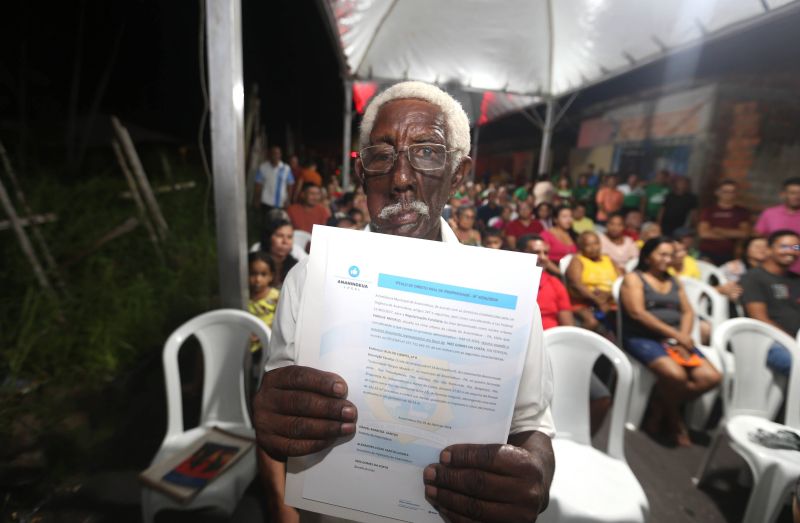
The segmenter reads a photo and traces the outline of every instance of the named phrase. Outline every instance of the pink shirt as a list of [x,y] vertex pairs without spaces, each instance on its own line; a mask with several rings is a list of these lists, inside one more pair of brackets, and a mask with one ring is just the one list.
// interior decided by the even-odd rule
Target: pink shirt
[[608,256],[616,266],[624,271],[626,263],[631,259],[638,258],[639,254],[639,249],[634,241],[629,236],[623,236],[623,242],[619,245],[610,240],[606,235],[602,233],[598,235],[600,239],[602,253]]
[[[796,211],[791,211],[784,205],[778,205],[764,210],[759,217],[754,229],[759,235],[766,236],[778,230],[784,229],[793,230],[800,235],[800,210]],[[790,269],[793,273],[800,274],[800,258],[797,259]]]
[[544,241],[548,244],[550,248],[548,256],[550,260],[557,263],[565,256],[569,254],[574,254],[577,252],[577,248],[574,242],[570,245],[561,242],[555,235],[548,231],[543,231],[540,235]]

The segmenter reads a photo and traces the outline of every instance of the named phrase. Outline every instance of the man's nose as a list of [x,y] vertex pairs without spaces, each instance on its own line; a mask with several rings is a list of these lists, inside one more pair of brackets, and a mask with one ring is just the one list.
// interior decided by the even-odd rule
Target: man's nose
[[392,187],[392,191],[400,193],[410,191],[415,191],[416,187],[416,174],[408,159],[408,154],[406,150],[398,153],[391,177]]

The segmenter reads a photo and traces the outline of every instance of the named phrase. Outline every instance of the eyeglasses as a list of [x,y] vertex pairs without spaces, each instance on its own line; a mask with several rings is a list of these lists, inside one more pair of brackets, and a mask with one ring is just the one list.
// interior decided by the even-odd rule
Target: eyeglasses
[[406,152],[410,165],[416,170],[425,173],[440,170],[446,165],[447,153],[455,150],[448,150],[445,145],[430,143],[419,143],[397,150],[391,145],[385,144],[366,147],[360,151],[361,160],[365,172],[372,175],[387,174],[393,167],[397,158],[401,153]]
[[800,251],[800,244],[796,244],[794,245],[779,245],[776,247],[780,250],[787,250]]

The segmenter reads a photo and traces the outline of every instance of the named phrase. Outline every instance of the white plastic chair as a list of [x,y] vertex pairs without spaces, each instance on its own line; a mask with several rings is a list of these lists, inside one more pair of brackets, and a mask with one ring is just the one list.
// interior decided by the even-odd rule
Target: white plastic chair
[[[544,343],[552,364],[554,377],[554,394],[551,407],[558,432],[553,444],[557,466],[550,492],[550,503],[547,509],[537,520],[544,522],[586,522],[597,521],[620,522],[642,522],[647,520],[649,505],[645,493],[626,461],[624,453],[624,427],[631,383],[631,367],[623,352],[612,343],[594,332],[574,327],[555,327],[544,332]],[[610,418],[608,442],[605,449],[599,450],[591,446],[589,403],[590,381],[594,364],[601,354],[611,360],[617,374],[617,381]]]
[[566,272],[569,265],[573,258],[573,254],[568,254],[560,259],[559,264],[559,269],[561,273],[562,277],[566,278]]
[[[681,277],[680,280],[697,319],[706,321],[710,324],[712,332],[723,324],[729,317],[728,300],[711,286],[696,279]],[[714,388],[692,402],[687,407],[686,416],[689,427],[696,430],[702,430],[706,428],[707,422],[720,393],[719,388]],[[713,346],[704,346],[700,344],[699,327],[699,321],[696,321],[693,335],[698,349],[704,355],[711,365],[722,374],[726,369],[731,373],[735,366],[733,355],[727,351],[719,352]],[[721,361],[724,357],[726,361],[724,365]]]
[[[772,432],[782,429],[792,429],[800,433],[800,364],[800,348],[795,340],[775,327],[753,319],[737,318],[729,320],[714,332],[713,343],[718,350],[724,350],[729,343],[736,361],[736,371],[725,374],[723,392],[724,418],[722,429],[717,433],[702,462],[695,480],[697,485],[702,485],[706,472],[723,439],[727,439],[731,447],[746,461],[753,475],[753,487],[743,519],[743,523],[770,523],[774,521],[792,486],[800,474],[800,455],[797,451],[771,449],[751,441],[747,435],[760,428]],[[785,426],[771,421],[775,415],[782,396],[774,374],[766,365],[767,352],[774,341],[789,349],[793,361],[787,391]]]
[[[248,402],[245,395],[246,359],[250,357],[250,334],[255,333],[266,348],[269,342],[269,334],[265,325],[258,318],[242,310],[222,309],[205,313],[190,320],[174,331],[165,343],[163,357],[168,413],[166,435],[152,462],[158,462],[186,449],[215,426],[253,439],[255,435],[248,412]],[[152,522],[156,513],[162,509],[191,510],[202,508],[213,508],[229,516],[233,513],[239,500],[257,473],[255,448],[242,457],[223,474],[212,481],[189,502],[182,504],[157,491],[147,487],[142,487],[142,514],[144,523]],[[204,363],[203,392],[199,426],[187,430],[183,424],[182,392],[178,364],[178,353],[181,346],[190,336],[195,336],[201,346]]]
[[625,270],[626,274],[632,272],[636,269],[636,267],[638,264],[639,259],[638,257],[630,260],[625,264]]
[[703,260],[696,260],[697,265],[701,275],[702,282],[710,284],[711,277],[715,277],[717,281],[716,285],[727,283],[728,280],[722,270],[718,267],[710,263]]
[[294,246],[297,246],[301,251],[305,252],[308,245],[312,238],[311,233],[298,229],[294,229],[293,236]]

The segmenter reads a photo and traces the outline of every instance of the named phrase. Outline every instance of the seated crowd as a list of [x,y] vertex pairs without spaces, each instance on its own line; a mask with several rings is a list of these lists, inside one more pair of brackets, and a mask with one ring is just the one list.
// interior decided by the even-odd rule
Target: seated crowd
[[[782,204],[766,209],[758,217],[737,203],[738,183],[722,179],[714,192],[715,204],[701,208],[687,178],[661,170],[649,183],[634,174],[626,177],[622,185],[617,174],[602,175],[590,170],[578,176],[575,186],[565,169],[556,177],[540,176],[536,182],[515,187],[500,183],[464,183],[454,193],[442,213],[462,244],[535,253],[543,270],[538,297],[544,330],[560,325],[578,325],[608,337],[657,376],[657,384],[645,430],[668,436],[675,444],[689,445],[688,433],[679,413],[680,405],[719,385],[722,376],[697,349],[698,343],[709,343],[710,327],[697,319],[679,278],[703,280],[699,260],[718,266],[725,281],[711,281],[715,289],[731,301],[730,309],[778,327],[794,338],[800,327],[800,178],[789,178],[782,184]],[[261,252],[252,255],[250,265],[251,309],[270,319],[264,308],[274,311],[279,287],[287,272],[307,251],[292,244],[295,230],[310,232],[315,223],[363,230],[370,223],[364,191],[360,187],[346,193],[333,177],[326,187],[311,163],[301,170],[295,157],[292,167],[280,161],[280,150],[274,146],[256,177],[255,207],[261,210],[262,222]],[[592,378],[592,426],[596,429],[610,403],[610,393],[601,380]],[[770,349],[767,365],[777,373],[788,374],[791,363],[789,351],[777,344]],[[617,302],[613,290],[616,279],[622,278]],[[617,333],[617,315],[622,317],[622,331]]]

